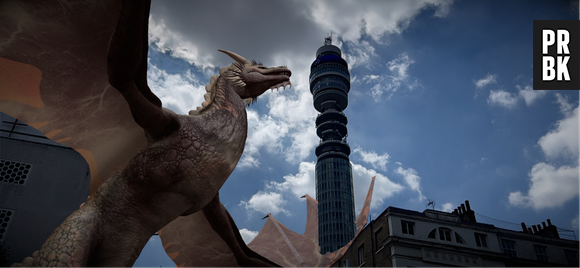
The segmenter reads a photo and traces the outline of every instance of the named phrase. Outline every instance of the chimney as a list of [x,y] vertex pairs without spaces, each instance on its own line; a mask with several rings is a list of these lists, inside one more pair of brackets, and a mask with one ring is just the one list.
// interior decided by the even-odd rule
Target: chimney
[[456,209],[454,209],[452,213],[458,215],[459,215],[458,210]]
[[[532,225],[533,230],[534,230],[533,234],[541,236],[555,238],[560,239],[559,234],[556,226],[552,224],[550,219],[547,219],[548,224],[545,223],[547,222],[542,222],[542,224]],[[527,229],[530,230],[530,228]]]
[[533,232],[532,233],[532,228],[531,227],[527,227],[528,233],[532,234]]
[[471,207],[468,200],[465,200],[465,203],[460,205],[457,209],[459,212],[460,218],[463,222],[464,221],[476,222],[475,213],[471,208]]
[[526,224],[523,222],[521,222],[522,231],[525,233],[528,233],[528,231],[526,227]]

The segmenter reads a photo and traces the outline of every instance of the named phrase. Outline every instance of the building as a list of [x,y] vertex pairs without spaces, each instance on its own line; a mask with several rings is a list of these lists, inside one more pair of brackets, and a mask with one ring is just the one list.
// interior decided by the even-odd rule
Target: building
[[319,203],[318,208],[318,217],[319,243],[322,254],[335,251],[345,245],[354,238],[356,226],[355,221],[355,211],[353,189],[352,168],[349,160],[350,148],[346,140],[347,134],[347,118],[342,111],[348,107],[348,93],[350,89],[350,76],[347,63],[341,56],[341,49],[331,44],[332,38],[327,37],[323,46],[316,51],[316,60],[311,64],[310,81],[310,90],[314,97],[314,107],[320,113],[316,120],[316,132],[320,138],[320,142],[315,151],[317,158],[317,162],[315,170],[316,184],[316,199]]
[[358,267],[362,266],[383,267],[427,267],[450,266],[500,267],[519,266],[579,266],[578,253],[579,241],[560,238],[556,226],[549,221],[529,228],[522,222],[522,231],[509,230],[476,221],[474,212],[467,201],[451,213],[428,209],[422,212],[414,211],[393,207],[389,207],[378,217],[367,224],[340,259],[335,260],[331,267]]
[[90,174],[89,167],[84,158],[77,151],[48,139],[37,130],[20,121],[0,112],[0,245],[5,248],[9,248],[8,263],[19,263],[26,257],[31,256],[34,251],[38,250],[54,230],[87,199],[89,192]]

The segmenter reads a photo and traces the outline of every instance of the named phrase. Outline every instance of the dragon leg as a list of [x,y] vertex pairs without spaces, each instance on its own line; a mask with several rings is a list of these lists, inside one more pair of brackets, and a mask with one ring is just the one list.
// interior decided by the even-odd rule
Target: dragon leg
[[219,192],[207,206],[203,208],[203,213],[214,231],[224,240],[234,255],[239,265],[243,267],[258,267],[279,266],[248,248],[243,240],[235,223],[226,209],[219,200]]

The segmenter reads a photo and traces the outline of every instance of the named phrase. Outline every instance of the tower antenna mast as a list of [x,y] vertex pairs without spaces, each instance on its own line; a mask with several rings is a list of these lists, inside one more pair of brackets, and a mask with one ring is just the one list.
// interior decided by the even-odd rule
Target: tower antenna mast
[[325,38],[324,45],[332,45],[332,31],[331,31],[329,36]]

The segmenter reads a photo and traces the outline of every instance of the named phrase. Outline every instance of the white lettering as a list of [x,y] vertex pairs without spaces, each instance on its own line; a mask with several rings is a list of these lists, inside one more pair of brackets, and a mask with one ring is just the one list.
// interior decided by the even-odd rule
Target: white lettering
[[543,29],[542,31],[542,35],[543,39],[542,40],[543,54],[548,54],[548,47],[554,44],[555,40],[554,35],[555,35],[553,30],[547,29]]
[[557,41],[557,53],[560,54],[570,54],[568,46],[569,40],[569,33],[567,30],[559,29],[557,31],[558,40]]
[[550,81],[554,80],[555,76],[556,76],[554,66],[555,68],[554,58],[550,56],[544,56],[543,59],[543,64],[542,68],[543,72],[543,81]]
[[570,81],[570,77],[567,66],[568,61],[570,57],[571,56],[558,56],[557,59],[557,79],[558,81],[562,81],[562,76],[564,76],[564,80],[566,81]]

